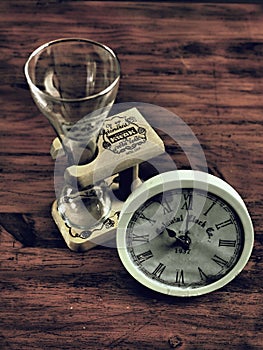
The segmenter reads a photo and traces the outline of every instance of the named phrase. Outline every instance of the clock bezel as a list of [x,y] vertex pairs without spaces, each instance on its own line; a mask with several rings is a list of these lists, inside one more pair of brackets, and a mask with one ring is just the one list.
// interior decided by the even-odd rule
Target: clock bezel
[[[181,297],[197,296],[209,293],[223,287],[235,278],[243,269],[246,265],[252,252],[254,241],[254,232],[251,219],[245,204],[241,197],[235,189],[223,180],[213,175],[201,171],[193,170],[175,170],[160,174],[148,180],[138,187],[129,197],[126,201],[121,211],[116,236],[118,253],[121,260],[126,269],[138,282],[151,289],[164,294]],[[244,242],[242,252],[237,262],[234,266],[228,273],[218,280],[207,285],[193,288],[183,288],[162,284],[160,281],[149,278],[135,265],[131,259],[126,246],[126,231],[129,223],[135,211],[150,198],[165,191],[181,188],[189,188],[198,189],[209,192],[223,199],[228,205],[232,207],[238,216],[243,227],[244,235]]]

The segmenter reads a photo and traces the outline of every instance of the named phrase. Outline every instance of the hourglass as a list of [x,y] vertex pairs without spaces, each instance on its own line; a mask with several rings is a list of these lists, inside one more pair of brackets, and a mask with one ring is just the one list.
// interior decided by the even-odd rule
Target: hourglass
[[[69,248],[76,251],[88,249],[95,245],[103,243],[111,238],[118,223],[118,214],[127,195],[127,189],[138,180],[137,166],[141,161],[163,152],[163,143],[136,109],[125,111],[107,119],[116,97],[120,78],[120,65],[115,53],[108,47],[100,43],[85,39],[75,38],[65,38],[49,42],[36,49],[30,56],[25,65],[25,73],[33,99],[41,112],[46,116],[55,130],[58,136],[52,144],[51,154],[54,159],[60,153],[66,154],[68,162],[64,177],[65,181],[64,185],[52,207],[52,215]],[[112,196],[112,184],[116,185],[111,176],[118,173],[123,180],[118,181],[119,196]],[[127,185],[127,175],[130,181]]]

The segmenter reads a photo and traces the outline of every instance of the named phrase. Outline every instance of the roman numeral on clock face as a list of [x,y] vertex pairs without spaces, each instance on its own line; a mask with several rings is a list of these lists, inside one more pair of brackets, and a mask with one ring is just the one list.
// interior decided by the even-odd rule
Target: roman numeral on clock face
[[217,230],[218,230],[229,225],[233,223],[232,220],[233,219],[229,219],[227,220],[215,225]]
[[222,267],[226,266],[228,262],[222,258],[216,255],[214,255],[212,259],[213,261],[221,267]]
[[182,270],[177,270],[176,273],[176,278],[175,282],[179,284],[179,286],[185,284],[184,279],[184,271]]
[[146,243],[149,242],[149,234],[137,234],[133,233],[132,236],[132,240],[138,242],[142,242]]
[[159,278],[160,278],[166,267],[163,263],[159,263],[159,264],[152,273],[153,275]]
[[206,212],[203,213],[204,216],[208,216],[207,215],[216,203],[217,202],[213,202],[210,206],[206,211]]
[[146,216],[145,215],[142,211],[139,215],[139,219],[140,218],[144,220],[148,220],[146,221],[150,222],[153,226],[156,222],[157,221],[153,219]]
[[236,240],[231,240],[219,239],[219,246],[230,247],[235,247],[236,245]]
[[137,258],[139,261],[141,263],[153,257],[153,254],[151,250],[147,250],[149,251],[146,251],[137,255]]
[[170,204],[167,199],[165,199],[165,198],[161,200],[160,203],[163,208],[163,214],[166,215],[167,213],[171,213],[173,209],[172,208]]
[[192,210],[192,193],[189,193],[185,194],[184,192],[183,197],[184,201],[182,206],[181,209],[184,210],[182,209],[187,210]]
[[204,281],[208,279],[207,275],[206,275],[200,267],[198,267],[199,274],[202,281]]

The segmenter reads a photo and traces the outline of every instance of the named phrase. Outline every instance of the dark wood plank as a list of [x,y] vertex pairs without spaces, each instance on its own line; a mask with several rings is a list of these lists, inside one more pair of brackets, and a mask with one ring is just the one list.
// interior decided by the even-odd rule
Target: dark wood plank
[[[263,143],[262,100],[263,82],[263,5],[233,4],[199,4],[164,2],[115,2],[11,0],[0,2],[0,68],[1,72],[0,91],[1,110],[0,127],[0,266],[0,348],[5,349],[169,349],[174,348],[191,350],[198,349],[262,349],[263,340],[262,325],[262,244]],[[255,244],[252,256],[244,271],[232,282],[221,290],[205,296],[187,300],[161,296],[142,287],[127,274],[120,262],[115,249],[101,247],[84,254],[72,253],[67,249],[50,216],[50,206],[55,197],[53,182],[53,162],[49,154],[49,148],[55,134],[45,118],[39,113],[30,96],[23,72],[24,63],[32,50],[46,41],[65,36],[82,36],[106,43],[116,51],[121,62],[122,76],[117,102],[137,101],[159,105],[180,116],[192,129],[204,150],[209,171],[227,181],[240,192],[247,204],[255,227]],[[173,127],[173,121],[164,117],[161,124],[158,116],[152,116],[150,122],[160,125],[159,132],[178,169],[190,166],[187,157],[165,130]]]

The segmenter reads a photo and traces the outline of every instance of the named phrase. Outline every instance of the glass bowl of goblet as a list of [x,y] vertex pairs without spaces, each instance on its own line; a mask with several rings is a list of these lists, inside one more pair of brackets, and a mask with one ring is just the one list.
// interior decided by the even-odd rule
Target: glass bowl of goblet
[[[35,50],[28,59],[25,65],[25,75],[33,98],[38,108],[47,118],[55,130],[64,150],[68,160],[68,166],[75,165],[81,165],[91,162],[96,156],[98,136],[105,120],[116,98],[120,77],[120,68],[119,61],[115,53],[105,45],[91,40],[80,38],[63,38],[46,43]],[[74,185],[65,183],[58,199],[58,211],[63,219],[68,225],[84,229],[92,228],[107,217],[111,207],[110,200],[104,182],[97,184],[93,184],[87,188],[80,188]]]

